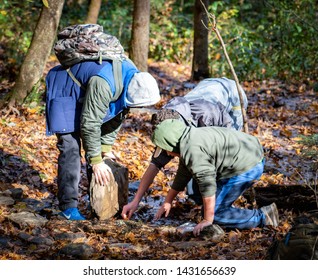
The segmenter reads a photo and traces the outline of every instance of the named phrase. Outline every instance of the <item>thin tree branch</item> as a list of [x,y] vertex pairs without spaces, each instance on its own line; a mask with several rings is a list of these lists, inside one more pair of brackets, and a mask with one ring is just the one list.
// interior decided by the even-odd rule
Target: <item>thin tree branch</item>
[[[241,108],[243,118],[244,130],[245,133],[248,133],[248,129],[246,111],[244,105],[243,95],[241,90],[240,88],[239,81],[231,61],[226,50],[226,47],[217,27],[215,14],[209,13],[202,0],[200,0],[204,8],[208,18],[209,24],[210,27],[212,31],[216,33],[217,37],[220,42],[225,55],[227,61],[229,65],[236,84],[239,95]],[[209,29],[206,25],[202,22],[203,25],[208,29]]]

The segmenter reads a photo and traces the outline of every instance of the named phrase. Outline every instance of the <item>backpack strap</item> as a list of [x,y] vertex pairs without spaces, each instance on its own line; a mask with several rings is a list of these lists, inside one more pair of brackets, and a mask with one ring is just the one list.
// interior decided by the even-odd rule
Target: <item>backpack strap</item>
[[[122,61],[117,59],[113,59],[115,60],[112,60],[113,68],[113,73],[115,85],[115,93],[113,97],[114,100],[117,100],[120,95],[121,95],[123,88],[122,67]],[[71,68],[67,68],[66,70],[68,74],[71,78],[78,86],[84,90],[86,90],[86,89],[78,80],[73,74],[70,69]]]
[[114,59],[112,65],[113,63],[113,73],[115,85],[115,93],[113,97],[114,100],[117,100],[122,92],[123,88],[122,68],[122,63],[120,60],[116,59]]
[[84,90],[86,90],[86,89],[76,78],[71,71],[70,68],[67,68],[66,70],[68,74],[71,78],[78,86]]
[[[115,92],[113,99],[116,100],[117,100],[122,92],[123,88],[122,68],[122,60],[117,59],[113,59],[113,73],[115,84],[116,89]],[[131,60],[127,57],[125,60],[129,62],[131,64],[136,68],[137,68],[133,61]]]

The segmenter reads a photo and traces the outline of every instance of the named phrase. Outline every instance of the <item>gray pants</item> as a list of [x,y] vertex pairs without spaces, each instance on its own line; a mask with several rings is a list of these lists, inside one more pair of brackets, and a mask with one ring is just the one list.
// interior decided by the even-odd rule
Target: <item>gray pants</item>
[[58,159],[58,176],[57,180],[58,188],[58,193],[59,207],[62,211],[69,208],[78,206],[78,186],[80,181],[81,175],[81,144],[80,137],[79,133],[75,133],[63,134],[57,134],[58,141],[57,143],[57,147],[60,153]]

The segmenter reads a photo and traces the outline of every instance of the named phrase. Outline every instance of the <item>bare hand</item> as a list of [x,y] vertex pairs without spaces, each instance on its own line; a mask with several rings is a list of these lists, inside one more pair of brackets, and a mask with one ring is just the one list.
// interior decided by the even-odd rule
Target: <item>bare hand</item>
[[164,213],[166,218],[169,214],[171,209],[171,203],[165,202],[160,208],[157,212],[155,216],[155,220],[159,220]]
[[111,169],[108,165],[103,162],[100,163],[92,165],[92,169],[95,177],[95,182],[100,185],[103,186],[108,186],[108,191],[110,191],[110,184],[109,184],[111,177],[110,177],[112,173]]
[[212,225],[212,222],[210,221],[206,221],[208,220],[203,219],[199,224],[194,227],[193,232],[194,236],[199,236],[201,231],[206,227]]
[[124,206],[121,214],[122,218],[126,220],[131,218],[131,217],[138,207],[138,203],[134,203],[133,201]]

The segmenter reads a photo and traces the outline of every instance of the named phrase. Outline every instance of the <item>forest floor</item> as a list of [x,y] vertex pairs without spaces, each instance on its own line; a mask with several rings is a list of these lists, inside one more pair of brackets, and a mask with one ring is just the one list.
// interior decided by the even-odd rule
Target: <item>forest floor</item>
[[[54,259],[168,259],[261,260],[269,258],[269,250],[275,241],[283,238],[293,225],[295,218],[303,213],[313,209],[299,209],[298,205],[285,208],[279,205],[280,223],[278,228],[257,228],[249,230],[225,230],[225,235],[219,240],[210,235],[195,237],[190,233],[181,235],[174,230],[180,225],[192,221],[197,221],[200,215],[200,208],[187,199],[184,194],[180,195],[168,219],[162,219],[158,222],[153,222],[153,215],[171,185],[177,166],[177,160],[173,161],[159,173],[147,195],[142,201],[140,208],[131,221],[124,221],[118,215],[106,221],[100,221],[95,218],[84,221],[67,221],[58,216],[57,189],[56,181],[58,152],[56,148],[56,138],[45,136],[45,119],[43,108],[37,107],[19,108],[19,113],[5,110],[1,111],[0,137],[0,259],[24,259],[29,260]],[[300,141],[300,135],[308,136],[318,132],[318,95],[306,83],[298,84],[288,84],[275,80],[247,81],[241,82],[249,101],[247,114],[249,133],[258,137],[266,150],[266,165],[264,173],[256,186],[265,189],[270,186],[301,186],[310,188],[313,182],[317,187],[317,159],[305,154],[306,148]],[[136,190],[136,186],[147,167],[154,147],[150,140],[151,126],[151,110],[137,110],[129,113],[114,145],[114,151],[119,163],[128,168],[130,182],[129,201]],[[185,95],[191,88],[189,68],[171,63],[151,63],[150,71],[158,81],[162,95],[162,101],[158,104],[157,109],[172,97]],[[89,218],[87,188],[88,184],[83,160],[80,188],[80,210]],[[30,213],[38,220],[29,223],[14,219],[15,214]],[[261,207],[243,196],[235,204],[239,207]],[[318,192],[313,190],[310,196],[314,197]]]

